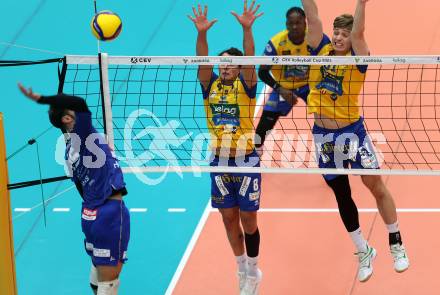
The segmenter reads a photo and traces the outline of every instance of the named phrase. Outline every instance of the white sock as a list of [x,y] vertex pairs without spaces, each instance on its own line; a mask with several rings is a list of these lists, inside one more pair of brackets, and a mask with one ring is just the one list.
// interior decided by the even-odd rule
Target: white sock
[[258,274],[258,256],[256,257],[247,257],[248,264],[248,268],[247,272],[248,276],[251,276],[256,277]]
[[367,242],[364,238],[362,232],[360,228],[358,228],[358,229],[352,232],[349,232],[350,236],[358,251],[359,252],[367,252]]
[[117,295],[118,293],[119,283],[119,279],[116,279],[112,281],[104,281],[98,282],[98,288],[97,295]]
[[399,232],[399,228],[398,221],[394,222],[396,223],[390,224],[386,224],[387,230],[388,228],[389,233],[395,233]]
[[247,256],[248,255],[244,254],[240,256],[236,256],[236,259],[238,267],[238,271],[241,272],[245,273],[247,270]]
[[92,263],[89,277],[90,281],[90,284],[93,284],[94,286],[98,286],[98,281],[97,270],[96,268]]

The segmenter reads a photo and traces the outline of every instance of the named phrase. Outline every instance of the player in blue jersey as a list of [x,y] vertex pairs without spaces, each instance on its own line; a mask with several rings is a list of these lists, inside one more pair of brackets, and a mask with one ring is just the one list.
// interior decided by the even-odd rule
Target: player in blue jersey
[[82,230],[85,236],[85,248],[92,261],[92,266],[90,274],[90,284],[95,294],[102,295],[117,295],[119,286],[119,275],[126,258],[126,254],[130,233],[130,219],[129,212],[122,199],[127,193],[122,173],[117,160],[102,135],[98,134],[92,124],[91,114],[84,99],[78,97],[62,94],[51,96],[42,96],[33,92],[31,88],[27,89],[19,83],[19,88],[24,95],[37,103],[49,105],[49,118],[52,125],[61,130],[64,134],[66,141],[66,149],[65,158],[68,166],[72,173],[72,178],[83,200],[82,209]]

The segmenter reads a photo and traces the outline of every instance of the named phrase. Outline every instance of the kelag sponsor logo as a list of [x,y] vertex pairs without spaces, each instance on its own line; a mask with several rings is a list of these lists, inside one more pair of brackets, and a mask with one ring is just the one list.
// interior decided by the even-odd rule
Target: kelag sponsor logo
[[213,114],[225,114],[229,115],[236,116],[239,112],[238,106],[233,104],[211,104],[211,106]]
[[230,58],[226,58],[220,57],[219,61],[222,63],[232,63],[232,59]]
[[404,58],[402,57],[396,57],[392,59],[394,63],[397,63],[404,64],[408,61]]

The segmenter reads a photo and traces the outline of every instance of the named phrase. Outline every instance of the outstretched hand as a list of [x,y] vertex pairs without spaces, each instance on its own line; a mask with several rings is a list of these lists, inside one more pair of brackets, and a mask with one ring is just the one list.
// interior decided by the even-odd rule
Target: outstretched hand
[[18,83],[18,86],[21,92],[27,97],[36,102],[38,102],[40,100],[41,96],[40,94],[34,93],[31,87],[28,89],[24,87],[21,83]]
[[250,7],[247,6],[247,0],[244,0],[244,9],[242,15],[238,15],[234,10],[230,13],[233,14],[241,25],[245,28],[251,28],[253,24],[256,19],[263,15],[263,11],[257,15],[256,14],[260,7],[260,3],[254,8],[255,4],[255,0],[252,0]]
[[217,18],[211,21],[209,21],[207,17],[208,9],[207,5],[204,6],[204,10],[202,11],[201,5],[199,3],[197,11],[195,7],[192,7],[193,13],[194,13],[194,17],[190,16],[189,14],[188,17],[195,25],[198,32],[205,32],[209,30],[213,25],[213,24],[217,22]]

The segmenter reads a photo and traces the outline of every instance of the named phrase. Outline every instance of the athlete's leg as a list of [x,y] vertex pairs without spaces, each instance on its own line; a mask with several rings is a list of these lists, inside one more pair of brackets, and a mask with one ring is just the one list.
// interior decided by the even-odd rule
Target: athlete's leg
[[244,231],[245,239],[246,252],[248,257],[248,275],[253,276],[257,276],[258,268],[258,261],[260,241],[260,235],[257,224],[257,211],[241,211],[240,216]]
[[230,245],[235,256],[240,256],[245,253],[244,246],[244,238],[243,231],[240,225],[240,216],[238,206],[233,208],[219,208],[227,235]]
[[257,212],[259,208],[261,187],[261,174],[256,173],[252,174],[243,174],[241,183],[237,184],[236,189],[239,193],[240,217],[242,226],[243,226],[245,237],[245,243],[248,263],[246,281],[243,290],[244,294],[257,294],[262,277],[262,273],[258,266],[259,255],[260,237],[257,221]]
[[97,295],[117,295],[120,282],[119,281],[119,276],[123,265],[121,261],[115,266],[106,266],[102,265],[97,267],[98,281],[98,290]]
[[392,224],[397,222],[397,218],[396,207],[393,199],[391,195],[383,181],[380,175],[365,175],[361,176],[363,184],[368,188],[375,198],[378,209],[381,216],[385,223],[386,224]]
[[256,129],[255,136],[256,136],[255,143],[256,148],[259,148],[263,146],[266,138],[266,135],[273,129],[277,122],[280,116],[280,113],[271,111],[263,110],[261,117]]
[[409,268],[409,260],[403,245],[397,219],[397,212],[395,204],[390,192],[389,192],[380,175],[362,175],[362,180],[366,187],[368,188],[375,198],[378,209],[386,225],[389,232],[389,241],[390,249],[394,262],[394,269],[398,272],[402,272]]
[[348,232],[352,232],[356,230],[360,227],[359,222],[359,218],[357,206],[352,198],[350,185],[348,175],[341,175],[335,177],[331,179],[325,178],[327,184],[333,191],[335,195],[337,202],[339,210],[340,216]]
[[[404,247],[403,246],[400,231],[398,227],[397,214],[395,203],[391,194],[387,188],[380,175],[364,175],[361,176],[363,184],[368,188],[374,197],[380,214],[386,225],[389,232],[389,242],[390,248],[394,261],[394,267],[397,272],[401,272],[405,270],[409,267],[409,261]],[[367,133],[363,124],[359,126],[356,132],[361,143],[361,145],[356,156],[356,161],[352,165],[353,168],[358,168],[375,169],[379,168],[379,163],[375,154],[374,151],[373,145]]]

